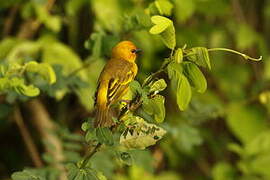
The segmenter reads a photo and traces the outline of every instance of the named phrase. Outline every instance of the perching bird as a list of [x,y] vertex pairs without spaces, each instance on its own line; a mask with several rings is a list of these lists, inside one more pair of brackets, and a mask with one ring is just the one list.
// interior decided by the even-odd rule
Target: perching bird
[[140,50],[136,48],[136,47],[132,42],[128,41],[122,41],[115,46],[112,50],[111,59],[107,63],[103,69],[99,77],[95,100],[96,111],[96,115],[94,123],[94,127],[110,127],[114,124],[112,118],[110,111],[110,106],[118,102],[121,98],[127,92],[129,84],[135,77],[137,73],[138,68],[135,62],[137,54]]

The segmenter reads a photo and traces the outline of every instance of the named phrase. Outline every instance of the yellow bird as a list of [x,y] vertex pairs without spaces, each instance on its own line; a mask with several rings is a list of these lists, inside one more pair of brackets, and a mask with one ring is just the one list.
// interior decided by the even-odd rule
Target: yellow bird
[[110,127],[114,124],[112,118],[110,111],[110,106],[118,102],[121,98],[127,92],[129,84],[135,77],[137,73],[138,68],[135,62],[137,54],[140,50],[130,41],[122,41],[115,46],[112,50],[111,59],[107,63],[103,69],[99,77],[95,100],[96,111],[96,115],[94,123],[94,127]]

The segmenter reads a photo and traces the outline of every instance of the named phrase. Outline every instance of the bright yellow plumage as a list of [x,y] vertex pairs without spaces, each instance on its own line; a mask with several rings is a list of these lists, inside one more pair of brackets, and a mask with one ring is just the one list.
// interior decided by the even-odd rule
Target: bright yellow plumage
[[100,75],[98,82],[98,86],[96,96],[96,116],[94,124],[95,127],[111,127],[113,124],[112,118],[110,114],[110,106],[120,100],[123,95],[127,92],[129,84],[135,77],[137,73],[137,66],[135,62],[136,58],[136,54],[138,50],[132,42],[128,41],[122,41],[115,46],[112,50],[112,56],[103,69]]

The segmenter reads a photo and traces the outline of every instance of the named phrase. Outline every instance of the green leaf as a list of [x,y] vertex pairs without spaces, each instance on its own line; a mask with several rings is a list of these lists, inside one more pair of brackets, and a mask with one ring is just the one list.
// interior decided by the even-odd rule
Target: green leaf
[[173,4],[168,0],[157,0],[154,2],[156,7],[161,15],[170,16],[172,12]]
[[239,103],[233,103],[228,106],[227,111],[228,116],[226,120],[227,124],[230,129],[239,140],[244,144],[249,142],[258,135],[258,132],[261,132],[267,129],[267,120],[263,111],[257,107],[255,106],[244,106],[243,104]]
[[177,97],[177,103],[179,107],[180,110],[184,111],[188,106],[190,102],[192,95],[191,88],[189,83],[187,79],[184,75],[181,75],[181,80],[178,80],[178,85],[176,97]]
[[179,48],[175,51],[174,58],[177,63],[182,63],[183,59],[183,52],[182,48]]
[[182,74],[183,70],[183,69],[182,65],[175,62],[173,62],[169,64],[167,68],[168,74],[168,76],[171,81],[172,88],[176,94],[177,103],[180,110],[185,110],[188,106],[189,103],[191,99],[192,94],[190,85],[186,77]]
[[97,21],[102,28],[107,30],[110,32],[117,33],[121,32],[122,24],[124,23],[126,23],[121,21],[122,16],[123,16],[120,4],[119,3],[117,0],[100,0],[96,1],[91,1],[91,6]]
[[236,30],[236,37],[237,47],[241,49],[246,49],[250,47],[256,43],[258,42],[258,35],[254,29],[246,24],[238,24],[237,26],[238,28]]
[[35,12],[36,10],[38,20],[46,26],[46,27],[55,32],[59,32],[61,28],[61,20],[59,16],[52,15],[47,11],[46,6],[38,5],[35,6]]
[[103,32],[99,32],[91,34],[92,50],[92,54],[93,58],[99,58],[101,55],[102,45],[102,41],[104,34]]
[[[64,44],[59,42],[53,38],[45,36],[46,37],[41,38],[39,41],[42,46],[42,61],[49,64],[53,66],[61,66],[63,70],[63,76],[69,76],[69,75],[83,66],[83,63],[79,56],[74,52],[71,48]],[[87,87],[86,85],[86,87],[82,87],[75,89],[75,94],[79,97],[80,101],[84,106],[86,108],[89,110],[93,107],[94,101],[92,97],[93,96],[95,92],[95,88],[92,86]],[[88,82],[96,82],[96,80],[91,78],[95,77],[95,74],[92,75],[90,71],[91,77],[88,73],[86,69],[81,69],[80,71],[76,73],[76,77],[80,78],[81,81]],[[55,95],[56,97],[63,98],[65,94],[70,90],[66,88],[59,92],[60,96],[59,95]],[[91,68],[96,67],[94,68],[100,69],[96,65],[102,61],[96,61],[91,64]]]
[[180,77],[183,71],[183,69],[182,65],[181,65],[177,63],[173,62],[169,64],[167,68],[168,74],[169,79],[172,80],[178,80]]
[[213,167],[212,172],[213,180],[232,180],[236,179],[236,172],[234,168],[228,163],[224,162],[219,162]]
[[19,86],[15,87],[16,90],[22,94],[27,96],[32,97],[39,95],[40,91],[38,88],[32,85],[28,85],[28,86],[24,84],[20,84]]
[[196,91],[200,93],[204,93],[207,88],[207,82],[203,74],[197,66],[196,64],[189,62],[187,62],[183,64],[184,69],[184,73],[185,75],[188,79],[190,83],[195,89]]
[[139,117],[133,117],[138,119],[138,123],[136,124],[135,129],[133,129],[131,133],[129,130],[127,134],[122,133],[120,137],[120,144],[127,148],[128,149],[144,149],[149,146],[153,145],[165,135],[166,131],[160,127],[157,126],[153,124],[147,123],[141,118]]
[[143,9],[140,8],[136,10],[136,18],[138,22],[141,26],[149,28],[152,24],[150,18],[151,17],[147,14],[145,12]]
[[85,140],[87,142],[89,142],[96,139],[96,135],[93,128],[89,128],[91,129],[88,129],[87,133],[86,131]]
[[142,107],[144,111],[150,115],[154,115],[154,118],[157,123],[162,123],[164,121],[165,115],[165,105],[164,107],[165,98],[163,96],[159,95],[155,95],[154,97],[145,102],[145,101],[143,102]]
[[44,79],[48,81],[49,84],[52,84],[56,82],[56,77],[55,73],[53,69],[50,64],[44,63],[40,63],[40,64],[34,61],[31,61],[25,64],[25,69],[27,72],[31,72],[40,74]]
[[139,82],[134,80],[135,81],[132,81],[129,85],[129,86],[133,92],[137,92],[141,93],[143,90]]
[[150,3],[147,9],[148,10],[150,15],[155,15],[159,14],[159,10],[157,8],[155,4],[155,2],[151,3]]
[[106,127],[102,128],[97,128],[96,131],[96,135],[97,139],[101,144],[105,144],[111,146],[114,144],[113,137],[113,135],[110,129]]
[[10,82],[8,78],[4,77],[5,78],[0,78],[0,93],[2,90],[2,92],[8,89],[9,87],[10,89]]
[[67,15],[72,16],[76,16],[76,14],[82,9],[80,8],[88,2],[84,0],[70,0],[65,3],[65,8]]
[[184,22],[193,15],[194,11],[195,13],[196,7],[195,0],[174,0],[175,6],[175,10],[174,10],[177,20],[183,23]]
[[103,175],[103,174],[93,169],[88,167],[82,168],[80,168],[73,164],[68,164],[67,168],[68,170],[68,179],[71,180],[106,180],[106,179]]
[[88,122],[84,122],[83,124],[82,122],[81,129],[86,132],[91,126],[92,125]]
[[193,48],[192,48],[186,51],[187,55],[187,59],[189,59],[191,61],[195,62],[197,65],[205,67],[209,69],[209,70],[211,69],[211,65],[209,55],[207,48],[203,47],[195,47]]
[[245,147],[245,151],[246,155],[250,156],[254,156],[261,153],[266,153],[270,154],[270,132],[269,130],[265,130],[267,131],[260,132],[253,140],[248,142]]
[[154,111],[154,106],[155,106],[154,102],[150,99],[146,101],[143,101],[142,107],[144,111],[150,115],[153,115]]
[[2,40],[1,39],[0,46],[0,61],[5,58],[12,49],[22,41],[14,38],[7,38]]
[[270,174],[268,165],[270,161],[270,130],[265,130],[267,131],[260,132],[257,136],[250,140],[246,142],[245,147],[244,145],[244,150],[241,155],[241,159],[240,162],[238,162],[240,170],[245,174],[255,174],[260,176],[264,179],[268,179],[270,178]]
[[150,92],[155,92],[155,91],[159,92],[164,90],[167,86],[167,85],[164,79],[160,79],[156,81],[150,85]]
[[163,42],[168,48],[173,49],[175,48],[176,44],[175,29],[172,21],[169,19],[165,17],[156,15],[151,17],[151,20],[154,24],[154,26],[148,31],[152,34],[160,34],[161,38]]
[[21,172],[16,172],[12,174],[11,178],[14,180],[45,180],[45,178],[30,170],[24,170]]
[[153,98],[152,98],[155,104],[154,109],[154,119],[155,119],[157,123],[162,123],[164,121],[165,115],[165,107],[164,105],[165,99],[164,97],[160,95],[157,95]]
[[39,95],[40,91],[38,88],[32,85],[25,85],[24,80],[24,79],[19,78],[15,77],[11,79],[5,78],[0,78],[0,91],[4,91],[12,89],[16,91],[18,93],[27,96],[31,97]]
[[30,58],[28,57],[35,58],[40,50],[40,46],[39,42],[25,41],[22,42],[17,44],[13,47],[7,55],[6,58],[9,62],[15,62],[22,63],[22,60],[25,58]]
[[170,26],[174,23],[169,19],[165,17],[156,15],[157,16],[153,16],[152,15],[151,20],[155,25],[151,28],[149,32],[152,34],[159,34],[163,32]]
[[182,123],[177,126],[169,127],[172,129],[168,132],[171,132],[173,140],[175,141],[175,144],[178,149],[184,152],[191,152],[194,147],[202,144],[203,140],[198,129],[186,123]]

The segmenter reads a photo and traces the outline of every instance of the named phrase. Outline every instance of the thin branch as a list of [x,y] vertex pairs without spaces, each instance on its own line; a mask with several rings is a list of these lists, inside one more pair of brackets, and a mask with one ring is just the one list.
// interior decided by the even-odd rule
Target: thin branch
[[15,108],[14,114],[14,118],[15,122],[19,128],[19,130],[22,136],[24,142],[26,146],[30,156],[33,162],[36,167],[42,167],[43,165],[43,164],[37,149],[29,132],[29,131],[24,122],[23,119],[20,109],[17,105]]
[[80,168],[82,168],[86,167],[86,166],[91,158],[98,150],[100,148],[102,144],[100,143],[98,143],[92,150],[88,155],[87,153],[83,160],[81,165]]
[[84,62],[84,64],[80,67],[71,72],[68,76],[69,78],[76,75],[78,73],[82,70],[89,67],[94,61],[92,60],[93,61],[88,61]]
[[241,6],[241,2],[240,4],[239,0],[232,0],[232,9],[236,16],[237,21],[240,23],[247,23],[246,20],[246,18],[244,14],[243,10]]
[[52,165],[56,168],[60,170],[60,175],[59,180],[67,180],[67,176],[64,165],[62,164],[65,159],[63,152],[62,142],[60,141],[58,136],[54,133],[56,130],[56,126],[51,119],[49,114],[44,106],[39,100],[35,99],[28,102],[27,106],[30,111],[32,115],[32,121],[33,123],[36,127],[42,138],[44,142],[48,143],[49,145],[45,146],[47,152],[49,152],[52,156],[55,161],[54,161]]
[[247,55],[231,49],[223,48],[211,48],[207,50],[209,51],[207,52],[220,51],[224,51],[236,54],[242,56],[244,59],[249,60],[256,61],[260,61],[262,60],[262,56],[261,56],[258,58],[253,58]]
[[[19,33],[17,35],[18,38],[29,39],[33,37],[37,32],[41,25],[41,22],[35,19],[30,19],[28,20],[21,25]],[[46,5],[45,5],[48,12],[50,12],[50,11],[52,8],[55,2],[55,0],[48,0]]]
[[9,35],[10,31],[11,31],[14,20],[18,11],[19,7],[18,5],[14,5],[9,12],[9,14],[5,21],[4,25],[3,34],[4,37],[8,35]]

